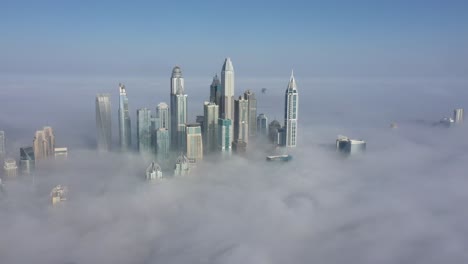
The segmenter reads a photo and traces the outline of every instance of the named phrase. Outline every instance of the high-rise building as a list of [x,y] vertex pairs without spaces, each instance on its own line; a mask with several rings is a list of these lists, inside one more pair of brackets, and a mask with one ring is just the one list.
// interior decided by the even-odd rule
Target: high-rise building
[[219,107],[216,103],[212,102],[204,102],[204,120],[203,141],[205,153],[215,152],[218,148],[218,129]]
[[234,96],[235,90],[234,73],[234,69],[230,58],[226,58],[222,67],[221,78],[221,84],[222,88],[221,93],[220,118],[234,120]]
[[19,162],[21,176],[22,175],[29,175],[33,173],[35,168],[35,157],[33,147],[24,147],[20,148],[20,164]]
[[48,157],[54,156],[55,142],[55,137],[53,131],[51,127],[45,127],[41,130],[36,131],[35,136],[33,142],[34,151],[36,160],[44,159]]
[[190,167],[189,160],[186,155],[180,155],[176,161],[176,163],[174,171],[174,176],[182,176],[189,175],[190,171]]
[[268,135],[268,119],[266,115],[262,113],[258,115],[257,120],[257,132],[260,134],[265,136]]
[[248,143],[249,131],[249,120],[248,101],[246,100],[241,96],[239,96],[239,99],[235,100],[234,103],[234,141],[239,140],[244,141],[242,142]]
[[204,116],[202,115],[197,115],[196,118],[196,123],[200,124],[202,134],[203,136],[204,130]]
[[255,95],[252,91],[248,90],[244,92],[244,99],[248,101],[248,119],[249,137],[253,137],[256,136],[257,128],[257,124],[256,120],[257,116],[257,101]]
[[227,153],[231,153],[232,147],[231,143],[233,142],[233,136],[232,121],[229,119],[225,119],[219,118],[218,121],[218,149],[222,152]]
[[122,150],[125,151],[131,148],[131,123],[128,104],[128,99],[125,85],[119,83],[119,108],[118,112],[119,116],[119,129],[120,145]]
[[210,102],[214,103],[219,106],[221,104],[222,92],[222,86],[217,74],[216,74],[213,79],[212,83],[210,86]]
[[270,141],[274,144],[277,145],[279,141],[278,139],[279,135],[279,130],[281,129],[281,125],[277,120],[273,120],[269,125],[268,128],[268,133]]
[[152,152],[151,136],[152,136],[151,114],[151,110],[147,108],[137,109],[137,137],[138,149],[140,153],[148,154]]
[[64,147],[60,147],[62,148],[55,148],[54,153],[55,153],[54,155],[56,160],[66,160],[68,157],[68,148]]
[[16,162],[16,160],[7,158],[4,162],[4,167],[5,175],[10,178],[15,177],[17,176],[18,172],[18,168]]
[[247,153],[246,152],[247,143],[241,140],[235,140],[232,144],[232,149],[234,153],[241,154]]
[[366,143],[364,140],[360,140],[350,139],[347,137],[341,136],[340,135],[336,141],[336,150],[346,154],[355,154],[364,152],[366,149]]
[[150,181],[151,181],[164,178],[163,177],[162,172],[160,165],[153,161],[148,167],[146,171],[146,179]]
[[111,103],[109,94],[98,94],[96,97],[96,116],[97,138],[98,151],[109,151],[111,147],[112,141],[112,136],[111,113]]
[[156,155],[157,159],[160,163],[164,165],[169,159],[170,157],[170,137],[169,130],[165,128],[160,128],[156,130],[156,145],[155,143],[156,149]]
[[284,117],[285,139],[284,143],[286,147],[297,147],[297,132],[298,110],[298,103],[299,97],[296,82],[293,73],[291,73],[291,77],[286,90],[285,95],[285,106]]
[[67,200],[68,188],[64,186],[60,185],[57,185],[57,186],[53,188],[50,194],[51,198],[51,204],[55,206]]
[[186,155],[188,159],[197,162],[201,161],[203,158],[203,145],[201,129],[200,125],[197,123],[193,124],[187,124],[186,129]]
[[171,79],[171,103],[170,108],[171,114],[170,123],[171,127],[170,131],[171,135],[171,146],[175,151],[180,152],[185,150],[185,125],[187,122],[187,96],[185,93],[184,85],[184,81],[180,67],[177,66],[173,68]]
[[159,103],[156,108],[156,119],[157,124],[155,124],[155,129],[164,128],[169,130],[170,128],[170,116],[169,107],[166,103],[162,102],[163,103]]
[[0,161],[2,164],[4,160],[6,155],[6,144],[5,133],[4,131],[0,131]]
[[459,108],[454,110],[454,115],[453,119],[455,123],[463,123],[464,117],[464,110],[463,108]]

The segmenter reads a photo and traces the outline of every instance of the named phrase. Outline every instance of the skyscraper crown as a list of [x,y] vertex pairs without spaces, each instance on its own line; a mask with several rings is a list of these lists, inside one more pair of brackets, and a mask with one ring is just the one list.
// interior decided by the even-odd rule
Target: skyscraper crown
[[287,87],[287,92],[293,92],[297,91],[297,87],[293,72],[292,70],[290,80]]
[[182,76],[181,68],[179,66],[175,66],[173,69],[172,74],[172,78],[181,78]]
[[234,71],[234,69],[230,58],[228,56],[225,60],[225,61],[222,67],[222,71]]

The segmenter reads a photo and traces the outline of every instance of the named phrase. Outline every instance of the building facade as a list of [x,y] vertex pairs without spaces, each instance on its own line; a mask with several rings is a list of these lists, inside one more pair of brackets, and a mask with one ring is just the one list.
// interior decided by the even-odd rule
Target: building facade
[[96,116],[97,138],[97,145],[99,151],[109,151],[111,148],[112,142],[111,107],[110,94],[98,94],[96,97]]
[[234,141],[239,140],[248,143],[249,133],[249,110],[248,105],[249,107],[248,101],[241,96],[240,95],[239,99],[235,100],[234,105]]
[[222,91],[222,86],[217,74],[216,74],[213,79],[212,83],[210,86],[210,102],[214,103],[219,106],[221,105]]
[[205,153],[209,153],[214,152],[218,149],[218,127],[219,111],[219,107],[216,103],[212,102],[204,102],[204,120],[203,141]]
[[259,114],[256,121],[257,125],[257,130],[258,134],[260,134],[266,136],[268,135],[268,119],[266,115],[262,113],[260,114]]
[[220,118],[234,120],[234,96],[235,90],[234,73],[234,69],[230,58],[226,58],[222,67],[221,78],[221,87],[222,85],[220,112],[221,113]]
[[45,127],[41,130],[36,131],[35,136],[33,142],[34,151],[36,159],[37,160],[45,159],[49,157],[54,156],[55,142],[55,138],[52,127]]
[[218,121],[218,150],[225,153],[231,153],[232,149],[233,136],[232,121],[229,119],[225,119],[219,118]]
[[463,108],[459,108],[454,110],[454,115],[453,119],[455,123],[463,123],[464,117],[464,110]]
[[189,160],[186,155],[181,155],[177,158],[174,172],[174,176],[182,176],[189,175],[190,173],[190,167]]
[[16,160],[7,158],[4,162],[4,170],[6,177],[11,178],[13,178],[17,176],[18,174],[18,167],[16,163]]
[[166,103],[162,102],[163,103],[159,103],[156,108],[156,120],[155,129],[164,128],[169,130],[170,128],[170,112],[169,107]]
[[268,133],[271,144],[272,143],[276,145],[278,144],[279,140],[278,140],[280,133],[279,133],[281,129],[281,125],[278,120],[274,120],[269,124],[268,129]]
[[29,175],[33,173],[35,168],[35,158],[34,151],[33,147],[24,147],[20,148],[20,160],[19,164],[20,170],[21,175]]
[[366,148],[366,142],[363,140],[350,139],[350,138],[342,136],[340,136],[336,141],[336,147],[337,151],[347,154],[356,154],[365,152]]
[[162,171],[160,165],[153,161],[148,167],[146,171],[146,179],[150,181],[159,180],[157,179],[162,179],[163,177]]
[[286,147],[297,147],[297,142],[298,106],[299,95],[298,94],[296,82],[293,73],[292,74],[285,93],[285,103],[284,120],[285,138],[284,143]]
[[203,143],[201,129],[200,125],[197,123],[195,124],[187,124],[186,129],[186,143],[187,148],[186,151],[186,155],[189,160],[193,160],[197,162],[201,161],[203,158]]
[[155,145],[156,149],[156,156],[158,161],[162,164],[166,164],[170,157],[170,137],[169,130],[165,128],[160,128],[156,130],[156,141]]
[[171,127],[170,131],[171,135],[171,146],[174,151],[180,152],[185,150],[185,125],[187,122],[187,96],[185,93],[184,85],[184,81],[180,67],[177,66],[173,68],[171,79],[171,97],[170,110],[171,114],[170,123]]
[[0,164],[3,164],[3,162],[6,156],[6,144],[5,133],[4,131],[0,131]]
[[147,108],[137,109],[137,140],[138,150],[140,153],[147,154],[152,153],[152,146],[151,142],[152,136],[151,111],[151,110]]
[[248,90],[244,92],[244,99],[247,100],[248,104],[248,119],[249,137],[253,137],[256,136],[257,130],[257,119],[256,121],[257,115],[257,102],[256,98],[255,93],[249,90]]
[[119,135],[121,150],[125,151],[131,148],[131,123],[129,111],[128,100],[126,89],[125,85],[119,83],[119,108],[118,112],[119,120]]

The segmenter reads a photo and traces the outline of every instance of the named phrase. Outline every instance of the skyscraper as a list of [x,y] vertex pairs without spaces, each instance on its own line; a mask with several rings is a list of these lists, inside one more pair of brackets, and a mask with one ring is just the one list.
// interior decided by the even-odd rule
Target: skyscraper
[[249,137],[253,137],[256,136],[257,128],[257,124],[256,120],[257,116],[257,101],[254,93],[249,90],[248,90],[244,92],[244,99],[248,101],[248,119]]
[[5,141],[6,143],[5,137],[5,133],[4,131],[0,131],[0,164],[3,163],[4,160],[6,155],[6,147]]
[[248,101],[246,100],[241,96],[239,96],[239,99],[235,100],[234,103],[234,141],[240,140],[246,143],[248,143],[249,131],[249,116]]
[[128,99],[126,91],[125,85],[119,84],[119,95],[120,93],[119,102],[119,108],[118,112],[119,116],[119,132],[121,149],[125,151],[131,147],[131,123],[128,105]]
[[212,83],[210,86],[210,102],[212,102],[219,106],[221,104],[222,92],[222,87],[219,79],[217,74],[216,74],[213,79]]
[[160,165],[153,161],[148,167],[146,171],[146,179],[150,181],[151,181],[164,178],[163,177],[162,172]]
[[177,66],[173,68],[171,79],[171,106],[170,104],[171,118],[170,123],[171,127],[170,131],[171,135],[171,145],[174,150],[180,152],[185,150],[185,125],[187,122],[187,96],[184,89],[184,81],[180,67]]
[[170,156],[170,137],[169,130],[165,128],[160,128],[156,130],[156,145],[155,143],[156,149],[156,156],[158,161],[164,166],[165,163],[169,160]]
[[174,176],[182,176],[189,175],[190,171],[190,166],[188,158],[184,155],[180,155],[176,161],[176,163],[174,171]]
[[220,118],[234,120],[234,105],[233,107],[234,101],[235,86],[234,77],[234,69],[231,61],[229,57],[226,58],[222,67],[221,78],[221,83],[222,89],[221,93]]
[[203,158],[203,143],[202,138],[201,129],[200,125],[198,123],[194,124],[187,124],[186,129],[186,151],[187,155],[186,155],[188,159],[197,162],[201,161]]
[[226,153],[231,153],[232,148],[231,144],[233,141],[232,125],[232,121],[229,119],[225,119],[219,118],[218,121],[218,148],[221,152]]
[[33,147],[24,147],[20,148],[20,161],[19,165],[20,167],[20,171],[22,175],[29,175],[34,172],[35,164],[35,159]]
[[36,131],[35,136],[33,141],[34,153],[36,160],[44,159],[48,157],[50,157],[54,155],[55,143],[55,137],[53,133],[53,131],[51,127],[45,127],[41,130]]
[[271,142],[272,143],[276,145],[279,144],[280,141],[278,137],[279,137],[281,128],[281,124],[276,120],[274,120],[269,124],[268,128],[268,132],[269,138]]
[[15,160],[7,158],[4,162],[4,168],[5,174],[6,176],[11,178],[12,177],[16,177],[17,175],[18,168]]
[[459,108],[454,110],[454,115],[453,119],[455,123],[463,123],[464,117],[464,110],[463,108]]
[[257,120],[257,132],[260,134],[265,136],[268,135],[268,119],[266,115],[262,113],[258,115]]
[[151,141],[151,112],[152,111],[147,108],[137,109],[137,137],[138,149],[141,153],[148,154],[152,152]]
[[350,139],[347,137],[341,136],[340,135],[336,141],[336,150],[346,154],[352,154],[363,153],[366,149],[366,143],[364,140],[360,140]]
[[216,151],[218,147],[218,124],[219,106],[212,102],[204,102],[204,122],[203,141],[205,153],[208,153]]
[[170,118],[169,107],[166,103],[162,102],[158,104],[156,108],[156,117],[157,123],[155,126],[156,129],[163,128],[170,130]]
[[291,77],[286,90],[285,95],[285,105],[284,120],[285,138],[284,142],[286,147],[297,147],[297,131],[298,109],[298,101],[299,97],[298,94],[297,87],[294,76],[292,71]]
[[110,94],[98,94],[96,97],[96,116],[97,138],[98,151],[109,151],[111,147],[112,138],[111,113],[111,109]]

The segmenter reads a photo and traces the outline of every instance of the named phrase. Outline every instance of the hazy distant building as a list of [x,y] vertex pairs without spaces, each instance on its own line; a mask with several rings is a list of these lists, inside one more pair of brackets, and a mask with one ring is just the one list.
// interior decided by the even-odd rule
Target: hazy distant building
[[156,120],[155,129],[163,128],[170,129],[170,114],[169,107],[166,103],[162,102],[163,103],[159,103],[156,108]]
[[151,114],[151,110],[147,108],[137,109],[137,143],[139,152],[142,153],[148,154],[152,152],[151,135],[152,137]]
[[185,150],[185,125],[187,122],[187,96],[185,93],[184,85],[184,81],[180,67],[177,66],[173,68],[171,79],[171,103],[170,108],[171,116],[170,121],[171,127],[170,131],[171,135],[171,145],[174,150],[179,152]]
[[222,67],[221,78],[221,84],[222,88],[221,95],[221,102],[220,109],[221,113],[220,118],[234,120],[234,95],[235,91],[234,86],[235,88],[234,75],[234,69],[230,58],[226,58]]
[[44,159],[48,157],[50,157],[54,155],[55,143],[55,137],[53,131],[51,127],[45,127],[41,130],[36,131],[35,136],[33,142],[33,146],[36,160]]
[[158,179],[162,179],[163,177],[162,171],[160,165],[153,161],[148,167],[146,171],[146,179],[150,181],[156,180]]
[[218,121],[218,149],[222,152],[227,153],[231,153],[232,147],[231,145],[233,141],[233,136],[232,121],[229,119],[225,119],[219,118]]
[[277,133],[276,141],[276,145],[281,146],[286,146],[286,128],[284,127],[280,127],[282,128],[278,128]]
[[195,124],[187,124],[186,129],[186,145],[187,147],[186,151],[186,155],[189,160],[193,160],[196,162],[201,161],[203,158],[203,145],[201,129],[200,125],[197,123]]
[[336,147],[337,151],[347,154],[352,154],[363,153],[366,149],[366,143],[364,140],[360,140],[350,139],[347,137],[341,136],[340,135],[336,141]]
[[212,83],[210,86],[210,102],[214,103],[219,106],[221,104],[222,92],[222,86],[217,74],[216,74],[213,79]]
[[186,155],[182,155],[177,158],[176,163],[174,171],[174,176],[180,176],[189,175],[190,171],[190,167],[189,160]]
[[293,73],[291,73],[291,77],[286,90],[285,95],[285,108],[284,117],[285,139],[285,143],[284,141],[286,147],[297,147],[297,132],[298,110],[298,103],[299,97],[295,80]]
[[258,115],[257,120],[257,132],[262,135],[267,136],[268,134],[268,119],[266,115],[262,113]]
[[5,133],[4,131],[0,131],[0,163],[3,163],[4,160],[6,155],[6,144]]
[[440,121],[440,124],[444,126],[449,127],[453,125],[454,123],[455,125],[455,120],[449,117],[444,117],[446,118],[442,118]]
[[119,116],[119,131],[120,145],[122,150],[128,150],[131,146],[131,123],[128,104],[128,99],[126,91],[125,85],[119,83],[119,108],[118,112]]
[[170,137],[169,130],[165,128],[161,128],[156,131],[156,142],[155,147],[156,145],[156,155],[157,159],[160,163],[164,163],[163,165],[169,160],[170,156]]
[[234,141],[236,140],[240,140],[246,142],[244,143],[248,143],[249,131],[249,120],[248,101],[246,100],[241,96],[236,100],[234,102]]
[[98,150],[103,151],[109,151],[111,147],[112,141],[112,136],[111,113],[111,109],[110,94],[98,94],[96,97],[96,118],[97,136],[97,140]]
[[459,108],[454,110],[454,114],[453,119],[455,123],[463,123],[464,119],[464,110],[463,108]]
[[204,120],[203,141],[205,153],[208,153],[216,151],[218,147],[218,127],[219,111],[219,107],[216,103],[212,102],[204,102]]
[[244,99],[248,101],[248,121],[249,137],[253,137],[256,136],[257,128],[257,124],[256,120],[257,116],[257,102],[256,98],[255,93],[249,90],[248,90],[244,92]]
[[18,174],[18,167],[15,160],[7,158],[4,162],[4,170],[6,177],[12,178],[17,176]]
[[242,154],[246,153],[247,143],[241,140],[235,140],[232,144],[232,148],[233,152],[238,154]]
[[60,147],[62,148],[55,148],[54,153],[55,159],[58,160],[66,160],[68,157],[68,148],[64,147]]
[[21,175],[29,175],[33,173],[35,168],[35,157],[33,147],[23,147],[21,148],[20,149],[20,160],[19,164],[20,170]]
[[67,200],[68,188],[64,186],[60,185],[57,185],[57,186],[53,188],[50,194],[51,198],[51,202],[53,206],[60,204],[65,201]]
[[279,130],[281,129],[281,125],[277,120],[273,120],[269,125],[268,128],[268,133],[270,141],[271,142],[276,145],[278,144]]
[[200,124],[201,130],[203,135],[204,131],[204,116],[202,115],[197,115],[196,118],[196,123]]

